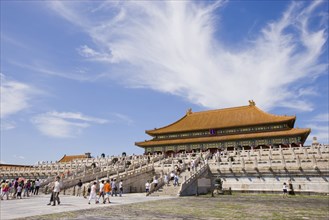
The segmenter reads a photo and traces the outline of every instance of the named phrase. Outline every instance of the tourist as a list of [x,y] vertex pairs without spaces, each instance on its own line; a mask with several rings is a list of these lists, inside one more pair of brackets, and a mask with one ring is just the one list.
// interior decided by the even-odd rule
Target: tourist
[[89,196],[91,192],[91,188],[93,184],[93,182],[90,182],[88,185],[88,191],[87,189],[88,193],[87,196]]
[[295,195],[295,194],[291,180],[289,180],[288,183],[288,194],[291,195]]
[[35,182],[35,188],[34,195],[38,195],[39,190],[40,186],[40,182],[38,178]]
[[35,181],[30,181],[30,188],[29,189],[31,197],[34,193],[35,187]]
[[9,200],[9,192],[10,188],[9,185],[9,181],[7,180],[8,181],[3,181],[3,183],[1,185],[2,194],[1,195],[1,200],[3,200],[3,199],[6,195],[7,200]]
[[17,189],[17,197],[15,198],[19,199],[18,198],[22,199],[22,194],[21,196],[22,192],[22,185],[20,184],[18,184]]
[[148,180],[145,185],[145,189],[146,193],[148,193],[150,188],[150,184]]
[[56,206],[56,202],[57,200],[57,204],[60,205],[60,201],[59,194],[61,189],[60,178],[61,177],[57,176],[54,185],[52,193],[50,200],[50,203],[47,205],[51,205],[51,202],[53,202],[53,205],[51,206]]
[[103,204],[104,202],[104,180],[102,180],[99,186],[99,201],[102,196],[103,199]]
[[113,179],[111,183],[112,192],[111,194],[112,198],[114,193],[115,196],[117,196],[117,192],[116,179]]
[[79,181],[77,184],[77,195],[75,195],[79,197],[81,194],[81,189],[83,184],[80,178]]
[[124,181],[120,180],[119,185],[119,192],[120,198],[122,196],[123,192],[123,182]]
[[154,185],[154,190],[156,188],[158,184],[158,180],[157,177],[154,177],[153,183]]
[[29,196],[30,181],[28,179],[27,181],[24,185],[23,187],[24,189],[23,197],[27,196],[28,198]]
[[17,194],[17,189],[19,185],[19,178],[16,178],[16,179],[14,183],[14,193],[13,198],[15,198]]
[[95,198],[93,199],[95,199],[95,204],[99,203],[98,202],[96,191],[96,188],[97,182],[96,183],[95,181],[91,187],[90,195],[89,197],[88,204],[90,204],[91,199]]
[[177,174],[175,174],[174,179],[174,186],[178,185],[177,186],[180,184],[178,182],[179,178]]
[[15,195],[14,191],[15,193],[14,186],[14,181],[13,179],[10,183],[9,181],[9,188],[10,186],[9,193],[10,197],[14,198],[14,193]]
[[109,180],[108,179],[104,185],[105,200],[102,202],[105,204],[107,200],[109,204],[110,202],[111,204],[110,199],[111,189],[111,185]]
[[284,181],[283,185],[283,189],[282,187],[283,191],[283,197],[287,197],[288,196],[287,191],[287,185]]

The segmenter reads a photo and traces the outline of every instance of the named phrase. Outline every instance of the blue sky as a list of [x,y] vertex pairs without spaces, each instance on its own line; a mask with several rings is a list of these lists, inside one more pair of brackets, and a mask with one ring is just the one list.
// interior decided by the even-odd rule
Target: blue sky
[[178,1],[124,1],[1,1],[1,163],[32,164],[38,161],[56,161],[66,154],[82,154],[89,151],[95,156],[102,154],[119,156],[122,152],[141,154],[144,150],[134,146],[134,142],[149,139],[144,130],[162,127],[179,119],[189,107],[196,111],[247,105],[252,98],[261,109],[274,114],[297,115],[296,127],[311,128],[312,132],[306,143],[310,143],[313,136],[317,136],[320,143],[328,143],[328,1],[202,1],[198,2]]

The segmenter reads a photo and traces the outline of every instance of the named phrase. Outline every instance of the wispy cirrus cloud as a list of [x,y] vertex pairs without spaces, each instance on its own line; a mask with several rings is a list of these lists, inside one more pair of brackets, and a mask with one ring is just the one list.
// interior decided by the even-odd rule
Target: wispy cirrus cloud
[[128,125],[132,125],[134,122],[135,121],[128,116],[120,113],[115,113],[111,114],[117,119],[114,120],[126,123]]
[[82,81],[92,81],[93,77],[89,75],[87,75],[85,70],[78,69],[70,70],[62,70],[49,65],[50,64],[42,63],[38,63],[36,62],[32,64],[28,64],[15,61],[9,61],[10,64],[36,72],[46,75],[55,76],[73,80]]
[[[7,78],[4,74],[0,74],[1,80],[1,87],[0,85],[1,97],[0,101],[1,107],[1,119],[4,120],[10,116],[13,115],[30,107],[30,102],[33,97],[40,92],[35,88],[31,85],[10,79]],[[12,128],[15,124],[7,122],[5,126],[7,128]]]
[[[95,41],[94,45],[83,45],[78,49],[79,53],[90,60],[104,62],[110,65],[117,64],[122,71],[113,75],[128,86],[133,87],[143,87],[183,97],[193,103],[210,108],[215,108],[240,105],[251,99],[256,100],[257,104],[266,110],[279,106],[306,111],[313,110],[313,105],[307,98],[315,93],[315,88],[308,83],[328,71],[328,65],[319,60],[324,51],[328,52],[325,46],[327,42],[327,26],[324,9],[321,14],[315,11],[321,9],[322,1],[300,2],[292,2],[279,19],[267,23],[255,37],[240,48],[236,48],[218,40],[215,33],[220,35],[222,31],[218,25],[219,17],[219,9],[226,1],[208,2],[179,1],[121,2],[107,2],[84,4],[74,2],[52,1],[49,6],[65,19],[82,28]],[[318,19],[318,26],[310,26],[311,19]]]
[[329,113],[321,113],[323,114],[319,114],[312,118],[311,121],[322,122],[327,122],[328,124],[329,120]]
[[65,138],[76,137],[80,135],[83,129],[87,128],[93,124],[103,124],[108,123],[108,120],[84,115],[78,112],[61,112],[54,111],[40,114],[32,118],[32,122],[41,133],[47,136],[58,138]]

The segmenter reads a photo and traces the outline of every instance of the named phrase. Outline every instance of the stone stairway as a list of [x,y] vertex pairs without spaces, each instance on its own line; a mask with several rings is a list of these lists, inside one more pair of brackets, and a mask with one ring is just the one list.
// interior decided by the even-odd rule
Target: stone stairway
[[174,183],[173,180],[169,181],[169,184],[163,186],[155,192],[151,193],[150,196],[179,196],[179,195],[181,188],[182,183],[191,176],[192,173],[186,170],[179,175],[179,184],[178,186],[174,186],[173,183]]

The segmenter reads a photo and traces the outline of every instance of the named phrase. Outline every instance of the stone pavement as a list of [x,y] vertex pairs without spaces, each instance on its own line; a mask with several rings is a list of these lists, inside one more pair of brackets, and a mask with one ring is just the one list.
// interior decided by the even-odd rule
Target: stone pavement
[[93,199],[90,205],[88,204],[88,200],[82,197],[78,197],[66,195],[60,195],[61,204],[54,206],[48,206],[47,203],[49,203],[50,195],[40,195],[27,198],[20,199],[6,200],[1,200],[0,205],[0,219],[3,220],[19,218],[56,213],[71,211],[97,208],[111,206],[143,202],[147,201],[151,201],[160,200],[174,198],[172,197],[146,197],[144,193],[132,193],[130,194],[125,194],[121,197],[110,197],[111,204],[102,204],[104,203],[96,204]]

